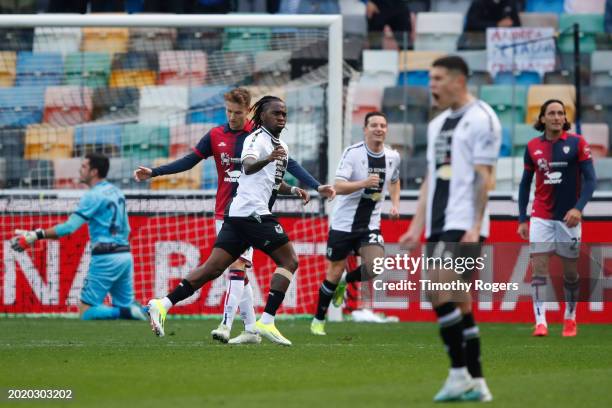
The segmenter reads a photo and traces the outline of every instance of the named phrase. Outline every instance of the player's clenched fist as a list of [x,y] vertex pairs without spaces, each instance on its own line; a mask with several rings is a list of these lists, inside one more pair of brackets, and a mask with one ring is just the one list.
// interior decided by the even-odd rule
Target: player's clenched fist
[[18,229],[14,231],[17,236],[16,236],[10,240],[12,249],[19,252],[23,252],[27,247],[31,246],[39,239],[44,239],[44,230],[38,229],[31,231]]
[[271,152],[267,159],[270,163],[276,160],[281,160],[285,158],[286,154],[286,152],[283,147],[279,145]]
[[364,183],[364,187],[367,188],[378,188],[380,183],[380,178],[378,174],[374,173],[375,174],[370,174],[367,179],[365,179]]
[[136,181],[140,182],[148,179],[152,177],[152,169],[142,166],[137,166],[139,167],[135,170],[133,174]]

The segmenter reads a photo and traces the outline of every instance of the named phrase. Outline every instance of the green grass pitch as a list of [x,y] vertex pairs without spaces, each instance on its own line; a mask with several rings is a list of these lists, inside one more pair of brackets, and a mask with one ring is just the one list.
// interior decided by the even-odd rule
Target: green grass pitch
[[[368,324],[332,323],[327,325],[328,337],[310,336],[307,321],[279,321],[276,326],[295,344],[289,349],[267,343],[257,346],[230,346],[213,343],[208,334],[218,323],[212,320],[169,320],[166,325],[168,335],[161,339],[153,336],[146,322],[85,322],[67,319],[23,319],[0,319],[0,406],[135,407],[184,407],[412,407],[433,406],[431,399],[446,377],[448,363],[433,323]],[[551,335],[547,338],[530,338],[531,326],[514,324],[481,324],[484,370],[495,400],[486,406],[578,407],[582,408],[612,406],[612,325],[580,325],[578,338],[561,339],[559,325],[551,325]],[[8,388],[29,389],[73,389],[73,401],[7,401]],[[237,322],[233,334],[237,334],[242,323]]]

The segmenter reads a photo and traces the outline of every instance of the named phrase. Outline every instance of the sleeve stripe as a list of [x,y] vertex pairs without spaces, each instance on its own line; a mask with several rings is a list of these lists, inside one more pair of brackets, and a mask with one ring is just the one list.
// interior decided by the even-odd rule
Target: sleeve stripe
[[342,176],[336,175],[335,178],[338,179],[345,181],[348,181],[348,179]]
[[248,154],[241,158],[241,161],[243,161],[247,158],[251,157],[256,159],[259,158],[255,155],[251,154]]
[[194,153],[200,157],[200,158],[205,159],[204,153],[203,155],[196,147],[193,147],[192,149]]
[[82,218],[87,221],[91,219],[90,218],[77,211],[73,214],[75,214],[81,217]]

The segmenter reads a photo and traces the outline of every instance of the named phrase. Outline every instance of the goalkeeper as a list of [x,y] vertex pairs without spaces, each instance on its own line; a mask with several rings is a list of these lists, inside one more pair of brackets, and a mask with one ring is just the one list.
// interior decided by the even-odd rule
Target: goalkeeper
[[[82,197],[76,210],[65,223],[59,224],[47,229],[38,228],[32,231],[16,230],[17,236],[11,240],[12,249],[21,252],[34,245],[38,239],[57,239],[70,234],[79,229],[84,223],[88,223],[92,250],[89,271],[82,290],[79,308],[81,318],[85,320],[131,319],[142,320],[147,319],[141,307],[134,301],[133,278],[133,260],[128,240],[130,231],[123,193],[105,179],[109,169],[109,159],[102,154],[90,153],[83,160],[79,171],[80,181],[90,188]],[[109,292],[112,299],[112,306],[103,305],[104,299]]]

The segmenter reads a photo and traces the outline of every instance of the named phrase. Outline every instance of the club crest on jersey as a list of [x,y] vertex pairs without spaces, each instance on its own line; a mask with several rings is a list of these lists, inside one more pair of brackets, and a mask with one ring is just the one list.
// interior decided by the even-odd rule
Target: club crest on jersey
[[570,150],[570,147],[568,146],[564,146],[563,149],[562,149],[565,154],[568,154]]
[[275,226],[275,231],[279,234],[283,234],[283,229],[281,225],[280,224]]
[[229,154],[224,152],[225,153],[221,153],[220,157],[222,166],[227,167],[229,167],[231,164],[231,158]]

